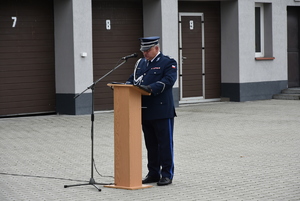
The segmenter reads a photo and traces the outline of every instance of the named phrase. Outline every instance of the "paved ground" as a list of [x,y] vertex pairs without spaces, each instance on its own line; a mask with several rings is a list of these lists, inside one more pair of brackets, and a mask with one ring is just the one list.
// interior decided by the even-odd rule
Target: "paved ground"
[[[216,103],[205,103],[177,108],[178,116],[175,120],[175,176],[172,185],[160,187],[155,185],[151,188],[136,190],[111,189],[98,185],[103,190],[99,192],[91,185],[64,189],[64,185],[88,182],[91,176],[90,143],[90,115],[75,116],[59,115],[10,118],[0,119],[0,201],[13,200],[73,200],[178,200],[209,200],[213,201],[224,200],[232,201],[237,200],[279,200],[300,200],[300,101],[278,100],[267,100],[239,103],[228,102]],[[97,169],[101,176],[94,170],[94,179],[100,183],[113,183],[113,112],[108,113],[96,113],[95,118],[95,160]],[[145,155],[145,149],[143,144],[143,175],[147,174]]]

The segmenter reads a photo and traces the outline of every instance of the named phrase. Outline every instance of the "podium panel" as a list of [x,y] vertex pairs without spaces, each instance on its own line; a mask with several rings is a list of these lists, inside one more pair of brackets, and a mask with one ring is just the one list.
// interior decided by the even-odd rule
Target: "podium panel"
[[105,187],[117,188],[124,189],[132,189],[130,190],[153,187],[150,185],[142,185],[142,140],[141,117],[141,96],[144,95],[150,95],[150,94],[132,85],[118,84],[108,84],[108,86],[113,87],[114,91],[114,167],[114,171],[115,185],[106,185]]

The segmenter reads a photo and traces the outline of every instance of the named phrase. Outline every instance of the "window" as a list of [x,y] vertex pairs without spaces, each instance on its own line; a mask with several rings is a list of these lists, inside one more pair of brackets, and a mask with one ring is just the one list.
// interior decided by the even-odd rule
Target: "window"
[[255,57],[264,57],[264,8],[263,4],[259,3],[256,3],[255,6]]
[[255,6],[255,59],[258,60],[271,60],[275,59],[273,56],[273,42],[272,21],[272,3],[256,3]]

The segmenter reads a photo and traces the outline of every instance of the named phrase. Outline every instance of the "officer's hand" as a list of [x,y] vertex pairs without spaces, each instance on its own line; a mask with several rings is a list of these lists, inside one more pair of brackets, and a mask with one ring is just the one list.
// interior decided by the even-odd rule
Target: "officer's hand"
[[138,87],[144,90],[149,93],[153,92],[152,91],[151,87],[148,85],[138,85]]

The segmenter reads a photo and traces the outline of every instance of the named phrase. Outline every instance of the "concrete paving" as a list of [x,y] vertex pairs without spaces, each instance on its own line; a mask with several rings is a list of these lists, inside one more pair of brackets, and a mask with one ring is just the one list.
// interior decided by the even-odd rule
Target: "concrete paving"
[[[266,100],[239,103],[233,102],[224,102],[204,103],[177,107],[178,116],[175,120],[174,142],[175,146],[175,173],[173,184],[159,187],[155,183],[152,188],[133,190],[114,189],[105,187],[101,184],[113,183],[114,169],[113,160],[114,156],[113,133],[113,112],[95,113],[95,152],[94,157],[97,170],[93,171],[95,179],[102,191],[98,191],[91,185],[78,187],[64,188],[64,185],[68,185],[88,182],[91,177],[91,126],[90,115],[71,116],[65,115],[56,115],[7,118],[0,119],[0,201],[13,200],[73,200],[167,200],[205,200],[217,201],[254,200],[265,201],[274,200],[279,201],[288,200],[293,201],[300,200],[300,101],[292,100]],[[147,175],[145,146],[143,142],[143,176]]]

